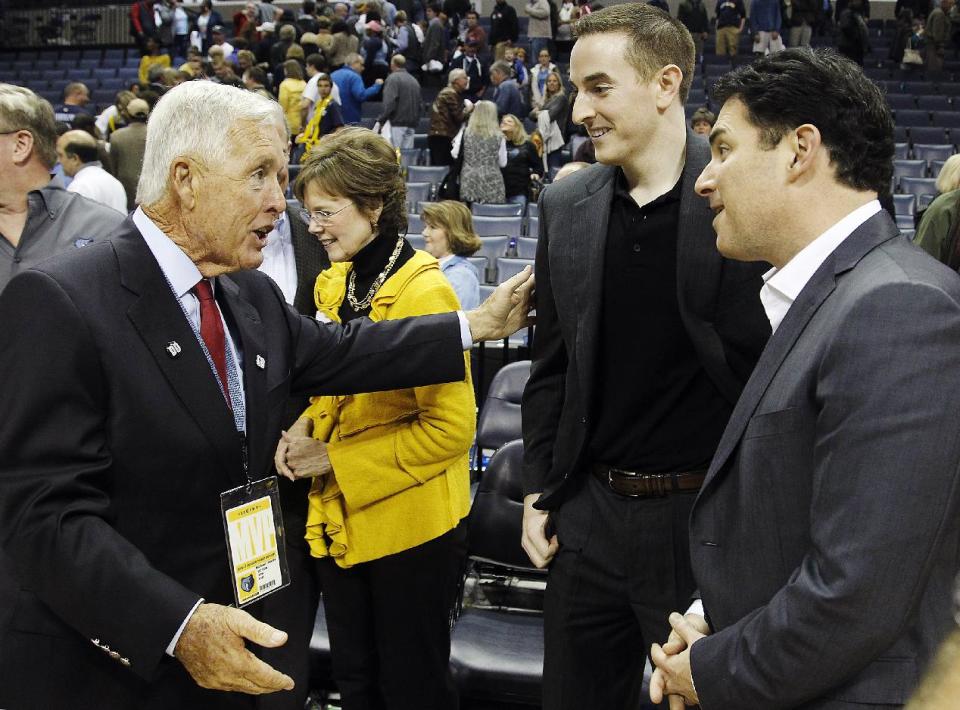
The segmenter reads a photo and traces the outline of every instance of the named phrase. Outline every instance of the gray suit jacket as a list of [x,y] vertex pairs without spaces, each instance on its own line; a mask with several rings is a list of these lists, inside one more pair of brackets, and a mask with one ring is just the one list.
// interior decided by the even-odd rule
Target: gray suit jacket
[[[575,173],[545,190],[540,198],[539,239],[536,260],[537,288],[537,325],[530,378],[523,395],[524,493],[544,492],[539,505],[553,509],[561,502],[567,479],[582,471],[593,411],[598,357],[605,246],[617,168],[598,164]],[[688,132],[677,240],[677,287],[681,318],[708,375],[731,404],[735,403],[771,331],[758,297],[766,264],[746,264],[723,259],[716,250],[712,213],[706,201],[694,193],[694,182],[710,158],[706,140]]]
[[712,710],[752,708],[837,708],[903,704],[936,646],[952,626],[949,601],[960,548],[960,518],[957,511],[960,402],[960,279],[901,237],[885,211],[869,219],[835,250],[803,289],[768,344],[730,420],[691,516],[691,562],[714,633],[696,643],[691,650],[694,681],[703,706]]

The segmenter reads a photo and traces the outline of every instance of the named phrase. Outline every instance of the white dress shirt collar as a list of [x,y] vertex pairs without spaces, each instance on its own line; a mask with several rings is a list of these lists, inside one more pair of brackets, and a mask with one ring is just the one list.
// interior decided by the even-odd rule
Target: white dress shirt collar
[[[142,208],[138,207],[134,213],[132,218],[173,289],[178,299],[183,298],[203,278],[194,262],[143,212]],[[215,280],[210,281],[215,288]]]
[[873,200],[851,212],[824,232],[800,251],[785,265],[780,269],[774,268],[764,274],[760,297],[773,332],[775,332],[791,306],[808,282],[823,263],[848,236],[867,220],[882,209],[878,200]]

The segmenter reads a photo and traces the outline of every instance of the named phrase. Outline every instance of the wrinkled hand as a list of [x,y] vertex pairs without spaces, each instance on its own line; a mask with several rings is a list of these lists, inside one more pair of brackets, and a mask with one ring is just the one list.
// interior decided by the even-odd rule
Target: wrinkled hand
[[291,480],[296,480],[296,477],[287,464],[287,455],[289,448],[289,443],[282,435],[289,433],[293,438],[307,437],[311,437],[312,433],[313,423],[311,419],[305,417],[301,417],[289,428],[289,432],[281,431],[281,439],[278,444],[275,454],[275,466],[278,472],[285,477]]
[[477,308],[466,313],[473,342],[504,339],[522,328],[534,323],[529,311],[533,308],[532,297],[535,284],[532,268],[527,266],[522,271],[498,286],[492,294]]
[[538,510],[532,506],[540,496],[539,492],[525,496],[524,500],[522,530],[522,546],[532,563],[538,568],[544,568],[553,558],[559,547],[557,536],[553,535],[548,541],[546,535],[546,528],[549,517],[549,512]]
[[693,644],[707,635],[696,628],[701,627],[698,621],[696,625],[675,611],[670,615],[669,620],[673,630],[670,637],[672,641],[675,633],[680,639],[673,643],[673,649],[683,645],[683,650],[673,655],[668,655],[660,645],[655,643],[651,648],[651,659],[655,667],[650,683],[649,690],[650,700],[655,704],[661,703],[665,696],[669,696],[669,710],[680,710],[686,705],[699,705],[699,699],[693,684],[690,660],[690,650]]
[[216,604],[203,603],[196,610],[186,625],[175,648],[175,655],[197,684],[203,688],[257,694],[263,694],[294,689],[294,681],[259,659],[245,647],[244,638],[266,648],[280,647],[287,641],[287,634],[259,621],[244,611]]
[[275,458],[278,472],[293,481],[301,478],[316,477],[326,475],[332,472],[332,467],[329,460],[326,443],[315,439],[311,436],[282,431]]
[[[662,649],[666,655],[670,656],[679,654],[688,647],[685,638],[678,632],[676,628],[672,628],[669,636],[667,642],[663,644]],[[695,631],[704,636],[709,635],[710,629],[704,616],[696,613],[687,613],[683,617],[687,622]]]

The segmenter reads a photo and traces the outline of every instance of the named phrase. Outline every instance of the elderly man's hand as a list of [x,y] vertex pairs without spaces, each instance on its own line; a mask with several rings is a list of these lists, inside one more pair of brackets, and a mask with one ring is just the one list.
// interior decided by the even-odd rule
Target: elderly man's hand
[[294,681],[288,676],[279,672],[253,655],[245,646],[244,639],[268,648],[279,647],[287,641],[287,634],[257,620],[244,611],[216,604],[203,603],[198,607],[186,625],[175,648],[175,655],[199,686],[209,689],[241,692],[251,694],[262,694],[294,689]]
[[477,308],[466,313],[473,342],[502,339],[533,323],[530,313],[533,306],[532,296],[535,283],[532,268],[527,266],[519,273],[498,286],[491,296]]
[[665,696],[669,696],[669,710],[680,710],[686,705],[699,705],[699,698],[693,683],[690,661],[690,650],[693,645],[707,634],[702,633],[684,617],[675,612],[670,615],[669,620],[673,630],[670,645],[676,632],[681,641],[671,643],[675,648],[683,645],[684,651],[669,656],[661,645],[654,643],[651,648],[651,659],[656,669],[650,679],[649,693],[652,704],[660,704]]
[[302,478],[311,478],[326,475],[332,472],[332,467],[329,460],[326,443],[318,440],[309,435],[297,434],[290,432],[282,432],[282,437],[276,455],[278,471],[290,480],[296,480]]

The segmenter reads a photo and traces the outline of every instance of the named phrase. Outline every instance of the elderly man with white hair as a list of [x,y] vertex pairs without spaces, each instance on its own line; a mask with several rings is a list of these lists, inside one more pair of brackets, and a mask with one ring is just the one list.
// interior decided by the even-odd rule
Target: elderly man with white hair
[[[527,272],[506,283],[475,311],[377,323],[362,318],[343,327],[302,317],[287,305],[278,286],[256,269],[274,221],[286,206],[277,178],[285,163],[286,130],[280,105],[238,89],[206,82],[187,82],[164,95],[150,119],[137,211],[104,241],[18,274],[0,297],[0,540],[14,570],[0,581],[17,606],[9,628],[0,638],[0,707],[210,709],[259,707],[256,695],[295,688],[293,678],[254,655],[285,644],[286,633],[273,627],[260,599],[285,585],[283,531],[278,529],[272,456],[290,393],[339,394],[425,385],[464,378],[463,353],[472,340],[500,338],[526,323],[533,280]],[[315,213],[313,217],[335,228],[337,215]],[[303,705],[305,683],[287,696]],[[218,116],[219,128],[211,131],[208,117]]]

